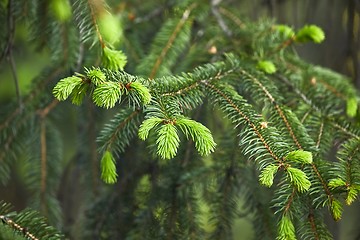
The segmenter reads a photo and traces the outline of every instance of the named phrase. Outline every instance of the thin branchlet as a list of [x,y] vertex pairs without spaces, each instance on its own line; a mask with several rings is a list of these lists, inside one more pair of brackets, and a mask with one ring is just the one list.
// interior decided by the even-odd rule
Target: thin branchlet
[[0,220],[5,224],[17,231],[22,233],[24,236],[25,237],[31,240],[41,240],[38,238],[33,234],[26,229],[28,228],[23,227],[17,223],[15,222],[11,219],[3,215],[0,215]]

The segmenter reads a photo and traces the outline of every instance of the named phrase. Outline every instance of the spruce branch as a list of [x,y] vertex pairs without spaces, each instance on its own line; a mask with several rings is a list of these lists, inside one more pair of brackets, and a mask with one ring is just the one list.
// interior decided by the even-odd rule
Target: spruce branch
[[212,152],[213,152],[216,145],[215,141],[214,141],[212,136],[210,130],[201,124],[193,120],[185,118],[179,118],[177,119],[176,120],[176,126],[179,126],[181,130],[185,133],[186,137],[191,137],[191,139],[195,142],[195,146],[198,151],[199,151],[200,155],[207,155]]
[[24,237],[28,238],[32,240],[40,240],[40,239],[36,237],[31,233],[24,227],[21,226],[9,218],[5,216],[1,215],[0,216],[0,220],[5,224],[6,224],[15,230],[19,232],[23,233]]
[[222,91],[215,86],[207,82],[203,81],[201,83],[217,94],[225,100],[233,109],[233,110],[237,112],[241,118],[245,120],[245,121],[254,132],[257,136],[266,149],[273,159],[280,163],[281,165],[282,161],[281,158],[278,157],[271,148],[261,133],[259,129],[254,122],[252,122],[250,118],[242,111],[241,111],[235,103]]
[[246,71],[242,69],[241,71],[240,69],[240,73],[243,74],[251,79],[255,84],[259,86],[262,91],[263,91],[265,95],[270,101],[274,106],[276,110],[286,126],[289,132],[289,133],[297,147],[301,150],[302,148],[299,141],[296,136],[295,137],[294,131],[287,118],[282,109],[277,103],[277,102],[274,97],[269,91],[257,78],[250,74]]
[[135,136],[141,112],[140,110],[124,109],[115,115],[113,119],[111,120],[109,124],[106,124],[103,129],[100,133],[100,135],[97,140],[101,146],[101,149],[105,151],[107,150],[112,151],[119,153],[124,151],[126,146],[129,145],[131,139]]
[[20,236],[24,238],[18,238],[20,239],[41,240],[61,239],[65,236],[59,234],[57,230],[51,226],[50,227],[44,218],[45,217],[41,217],[39,213],[28,209],[26,209],[18,213],[11,210],[12,206],[1,201],[0,202],[0,223],[8,227],[13,230],[12,237]]
[[333,118],[328,116],[324,111],[323,109],[322,109],[317,105],[303,92],[293,84],[284,76],[282,76],[278,75],[277,77],[294,91],[306,105],[308,105],[311,109],[317,113],[319,117],[327,121],[328,122],[338,130],[339,130],[346,135],[352,138],[360,139],[360,135],[353,131],[348,127],[344,126]]

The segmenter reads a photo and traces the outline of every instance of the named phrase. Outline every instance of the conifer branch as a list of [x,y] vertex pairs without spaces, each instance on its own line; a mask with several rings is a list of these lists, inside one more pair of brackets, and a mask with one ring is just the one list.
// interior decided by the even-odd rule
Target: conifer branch
[[246,71],[242,69],[240,72],[241,73],[253,80],[260,88],[269,99],[270,101],[274,106],[279,115],[282,119],[288,130],[290,135],[297,147],[301,150],[303,149],[299,141],[295,135],[292,127],[289,122],[280,106],[277,103],[275,99],[266,88],[257,78],[250,74]]
[[277,77],[283,82],[290,87],[291,87],[294,92],[299,96],[301,100],[317,113],[320,117],[327,121],[333,126],[345,134],[353,138],[360,139],[360,136],[356,133],[348,129],[337,122],[336,119],[331,118],[324,114],[322,110],[312,102],[313,101],[309,98],[302,92],[289,81],[286,77],[278,75]]
[[[239,67],[236,65],[228,68],[220,69],[212,74],[213,75],[206,77],[208,78],[202,78],[196,79],[196,77],[195,76],[191,76],[195,82],[190,82],[190,85],[185,84],[179,88],[177,88],[171,91],[166,91],[161,94],[163,96],[173,96],[185,94],[189,91],[193,90],[194,89],[199,86],[199,84],[206,82],[211,82],[223,79],[224,78],[229,76],[236,71]],[[218,64],[221,65],[225,63],[221,62]]]
[[24,236],[25,237],[31,240],[41,240],[27,230],[25,227],[23,227],[15,222],[9,218],[3,215],[0,215],[0,219],[3,223],[8,225],[9,226],[13,229],[17,231],[22,233]]
[[219,12],[234,22],[236,26],[240,29],[243,29],[245,27],[245,23],[239,18],[237,16],[227,9],[222,7],[219,7]]
[[313,85],[316,85],[318,83],[322,84],[325,88],[331,92],[336,96],[344,100],[346,100],[346,99],[345,95],[340,92],[333,86],[321,79],[320,79],[313,77],[311,81],[312,81]]
[[184,12],[181,19],[180,20],[176,26],[173,32],[169,38],[165,46],[162,50],[160,54],[157,58],[152,68],[150,73],[149,78],[152,79],[156,76],[158,70],[162,62],[168,51],[172,46],[178,34],[181,30],[182,28],[188,20],[190,16],[191,11],[195,8],[197,4],[193,2]]
[[133,111],[130,115],[118,124],[115,130],[110,136],[108,140],[104,143],[103,148],[110,151],[112,149],[112,145],[113,145],[117,137],[119,132],[122,131],[125,126],[141,112],[141,111],[137,109],[138,110]]
[[222,97],[225,101],[229,103],[232,107],[247,123],[256,134],[262,143],[274,160],[276,160],[281,165],[283,164],[282,160],[275,154],[268,144],[265,139],[262,135],[257,127],[246,114],[244,114],[232,100],[223,92],[219,89],[217,88],[213,85],[205,81],[200,82],[207,87],[213,90]]

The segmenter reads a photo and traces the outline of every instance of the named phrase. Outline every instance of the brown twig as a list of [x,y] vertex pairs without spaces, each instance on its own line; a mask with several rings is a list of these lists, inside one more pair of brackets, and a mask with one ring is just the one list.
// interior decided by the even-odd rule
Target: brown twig
[[47,152],[46,131],[46,121],[45,117],[42,117],[40,121],[40,140],[41,148],[40,146],[41,160],[41,183],[40,202],[41,208],[44,215],[47,216],[46,195],[46,191],[47,183],[46,185],[47,173]]
[[106,48],[104,47],[106,46],[101,34],[98,26],[95,12],[94,7],[94,0],[88,0],[88,4],[90,8],[92,20],[98,37],[100,43],[102,48]]
[[9,218],[3,215],[0,215],[0,219],[1,221],[17,231],[22,232],[25,237],[31,240],[40,240],[31,233],[24,227],[23,227],[15,222]]

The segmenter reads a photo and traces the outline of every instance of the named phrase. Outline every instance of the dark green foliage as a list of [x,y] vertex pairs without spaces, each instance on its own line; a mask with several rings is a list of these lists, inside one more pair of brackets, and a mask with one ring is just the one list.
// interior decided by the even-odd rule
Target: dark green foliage
[[18,213],[11,211],[11,205],[7,204],[0,200],[0,238],[5,240],[6,239],[29,239],[34,240],[41,239],[48,240],[54,240],[63,239],[63,236],[54,228],[50,226],[46,223],[46,219],[37,212],[30,210],[26,209]]
[[[49,2],[31,1],[25,6],[25,1],[7,1],[20,8],[9,15],[30,26],[27,33],[40,49],[50,51],[51,59],[44,72],[34,79],[29,94],[1,109],[0,136],[0,181],[6,185],[13,177],[19,174],[30,200],[27,204],[37,210],[72,239],[235,239],[236,220],[246,219],[251,223],[254,239],[333,239],[323,215],[328,211],[335,220],[340,220],[345,206],[353,203],[360,193],[360,134],[358,120],[358,93],[346,77],[324,68],[307,63],[296,55],[292,45],[309,42],[321,43],[325,37],[322,29],[313,25],[305,26],[299,30],[267,20],[252,22],[239,17],[233,1],[211,2],[191,1],[124,1],[119,5],[109,2],[108,6],[99,1],[66,1],[61,4],[55,0]],[[59,235],[32,211],[8,214],[7,204],[0,205],[0,237],[22,239],[29,233],[40,239],[60,239]],[[0,7],[0,13],[8,11],[3,3]],[[3,50],[8,45],[1,42],[0,46]],[[99,184],[99,179],[111,185]],[[21,227],[11,224],[9,218]]]

